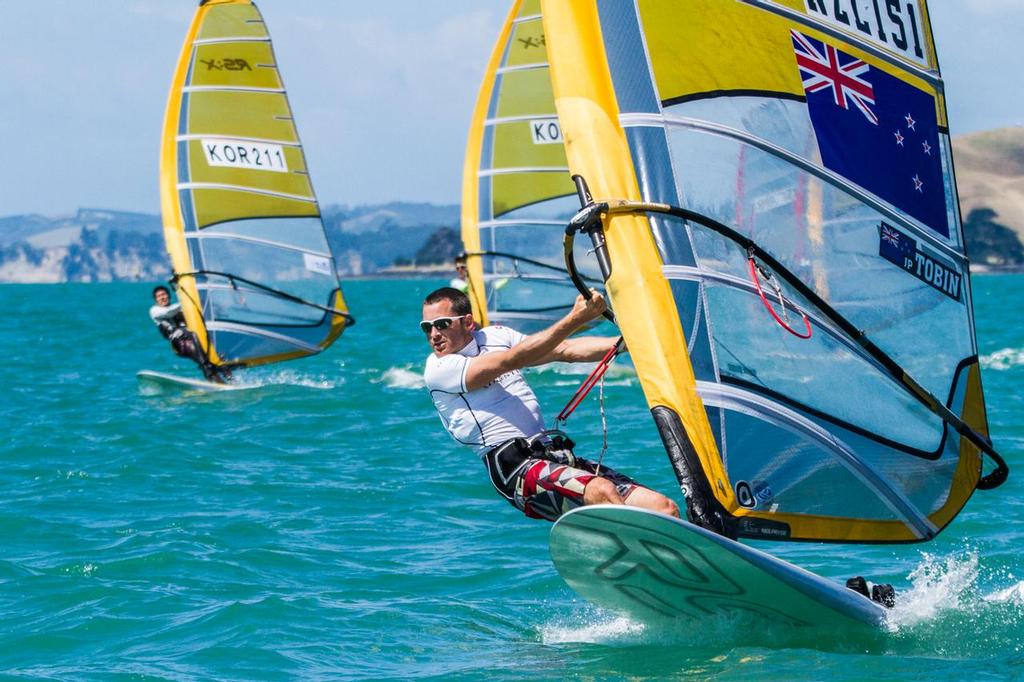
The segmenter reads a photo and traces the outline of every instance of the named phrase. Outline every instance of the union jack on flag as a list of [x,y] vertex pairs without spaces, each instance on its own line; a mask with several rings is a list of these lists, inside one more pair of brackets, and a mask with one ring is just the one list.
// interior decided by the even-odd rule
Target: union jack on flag
[[878,118],[872,107],[875,103],[874,89],[871,83],[861,77],[868,72],[870,67],[866,62],[841,52],[827,43],[821,41],[824,53],[806,37],[799,32],[791,29],[797,63],[803,78],[802,84],[807,93],[814,93],[827,89],[831,89],[835,105],[848,110],[850,102],[874,125],[878,125]]
[[899,233],[887,225],[883,224],[881,228],[881,239],[896,247],[900,246]]

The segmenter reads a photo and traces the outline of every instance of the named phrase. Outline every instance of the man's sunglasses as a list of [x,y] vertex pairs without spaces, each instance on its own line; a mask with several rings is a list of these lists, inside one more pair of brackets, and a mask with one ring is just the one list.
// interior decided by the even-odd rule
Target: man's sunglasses
[[445,330],[449,328],[453,322],[460,319],[465,316],[455,316],[453,317],[439,317],[429,321],[425,320],[420,322],[420,327],[424,334],[430,333],[432,327],[438,330]]

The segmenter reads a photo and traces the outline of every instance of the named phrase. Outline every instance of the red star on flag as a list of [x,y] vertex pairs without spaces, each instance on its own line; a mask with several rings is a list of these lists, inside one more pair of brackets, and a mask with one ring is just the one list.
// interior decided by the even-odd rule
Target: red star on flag
[[924,142],[923,143],[923,149],[925,154],[930,155],[931,150],[931,146],[929,145],[927,141],[926,141]]
[[908,128],[911,130],[915,130],[915,126],[916,122],[912,117],[910,113],[909,113],[904,117],[907,122]]
[[924,193],[922,188],[924,183],[920,179],[918,175],[915,175],[913,178],[914,186],[915,190],[919,192]]
[[904,142],[904,137],[898,129],[894,134],[895,136],[897,145],[902,147]]

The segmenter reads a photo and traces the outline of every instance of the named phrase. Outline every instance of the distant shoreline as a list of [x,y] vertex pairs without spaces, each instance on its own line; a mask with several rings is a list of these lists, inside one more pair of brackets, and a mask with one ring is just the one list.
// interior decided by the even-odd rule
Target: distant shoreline
[[450,278],[455,276],[454,268],[449,264],[440,264],[438,265],[408,266],[393,266],[370,273],[366,273],[358,275],[344,275],[339,278],[343,280],[401,279],[425,279],[434,277],[441,278]]

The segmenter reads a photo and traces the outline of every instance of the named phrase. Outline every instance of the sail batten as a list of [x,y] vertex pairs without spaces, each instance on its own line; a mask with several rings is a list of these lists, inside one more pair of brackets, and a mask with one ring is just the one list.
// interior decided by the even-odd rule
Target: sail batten
[[191,182],[177,184],[178,190],[218,189],[259,194],[299,201],[316,203],[316,198],[308,195],[299,195],[273,191],[249,186],[214,183]]
[[548,69],[549,66],[547,62],[532,62],[534,63],[524,64],[512,65],[499,68],[496,72],[496,75],[501,75],[518,72],[531,71],[542,71]]
[[478,227],[486,227],[490,228],[503,227],[517,227],[525,225],[532,225],[564,228],[565,222],[561,220],[522,219],[518,220],[508,220],[494,219],[496,220],[480,221]]
[[193,45],[199,46],[204,45],[246,42],[254,43],[254,42],[270,44],[271,42],[269,38],[262,37],[240,36],[234,36],[230,37],[194,40]]
[[255,5],[249,0],[208,1],[197,9],[179,59],[168,100],[161,157],[161,190],[165,235],[187,324],[215,365],[248,366],[307,356],[329,347],[351,321],[340,286],[301,144],[267,29]]
[[178,142],[185,141],[199,141],[206,140],[248,142],[271,144],[296,148],[301,148],[301,143],[295,140],[276,138],[268,138],[216,135],[210,134],[182,134],[175,137]]
[[502,124],[528,122],[533,120],[552,121],[557,121],[557,116],[554,116],[549,113],[537,113],[530,114],[486,119],[485,124],[488,127],[494,127]]
[[478,171],[477,175],[482,178],[500,175],[513,175],[525,173],[560,173],[564,174],[568,172],[568,166],[563,167],[551,166],[539,166],[535,167],[518,167],[496,168],[487,169]]
[[210,85],[197,85],[195,86],[187,86],[181,90],[186,93],[207,92],[226,92],[230,93],[237,92],[248,92],[278,94],[284,94],[286,91],[282,88],[273,88],[253,86],[232,86]]
[[332,253],[325,251],[318,251],[312,250],[296,245],[281,242],[255,238],[238,234],[226,233],[197,233],[195,234],[187,234],[185,239],[193,239],[197,240],[210,239],[224,239],[244,241],[276,248],[296,251],[324,258],[332,258]]

